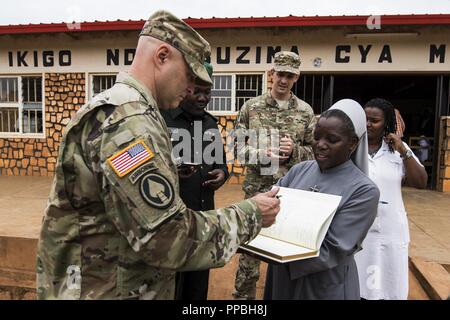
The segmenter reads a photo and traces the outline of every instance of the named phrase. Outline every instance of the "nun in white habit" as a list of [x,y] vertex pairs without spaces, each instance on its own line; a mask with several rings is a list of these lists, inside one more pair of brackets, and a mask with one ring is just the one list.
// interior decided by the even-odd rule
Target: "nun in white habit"
[[313,148],[316,160],[303,162],[291,168],[287,175],[278,181],[279,186],[343,196],[320,249],[320,256],[285,264],[270,264],[267,272],[264,299],[360,299],[358,272],[353,255],[361,249],[361,245],[376,216],[379,195],[379,191],[375,184],[367,177],[368,163],[366,117],[364,110],[356,101],[345,99],[339,101],[321,115],[315,128]]

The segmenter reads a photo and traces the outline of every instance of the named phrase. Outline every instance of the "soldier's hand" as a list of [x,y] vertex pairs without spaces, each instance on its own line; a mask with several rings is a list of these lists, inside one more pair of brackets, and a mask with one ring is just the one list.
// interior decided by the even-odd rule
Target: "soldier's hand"
[[276,216],[280,210],[280,200],[276,196],[277,192],[278,194],[279,188],[275,186],[273,189],[267,192],[258,194],[252,198],[257,204],[261,212],[262,216],[262,227],[268,227],[272,225],[276,220]]
[[280,149],[278,148],[272,148],[272,147],[267,149],[267,156],[272,160],[270,161],[281,163],[281,164],[285,162],[289,159],[289,156],[286,156],[280,155]]
[[280,147],[279,149],[280,155],[289,157],[292,153],[294,148],[294,143],[290,136],[285,136],[280,139]]

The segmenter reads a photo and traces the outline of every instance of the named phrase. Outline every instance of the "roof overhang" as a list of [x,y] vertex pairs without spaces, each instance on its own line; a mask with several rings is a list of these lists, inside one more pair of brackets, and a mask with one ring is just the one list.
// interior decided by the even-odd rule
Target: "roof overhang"
[[[277,27],[309,27],[332,26],[363,26],[367,24],[371,16],[316,16],[308,17],[293,16],[281,17],[219,18],[188,18],[183,20],[195,29],[249,28],[248,27],[258,28]],[[0,26],[0,35],[47,33],[68,33],[85,32],[108,31],[136,31],[141,30],[146,20],[118,20],[116,21],[105,21],[62,23],[37,24],[15,25],[6,25]],[[450,14],[425,14],[421,15],[383,15],[379,16],[380,20],[375,22],[384,25],[450,25]]]

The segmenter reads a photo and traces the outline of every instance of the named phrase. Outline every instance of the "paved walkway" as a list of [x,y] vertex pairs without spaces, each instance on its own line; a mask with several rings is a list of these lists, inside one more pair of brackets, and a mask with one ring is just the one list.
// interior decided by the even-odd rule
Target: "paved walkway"
[[[417,256],[446,265],[450,265],[450,194],[426,190],[418,190],[405,188],[403,193],[406,206],[409,215],[411,239],[410,248],[410,256]],[[51,184],[52,178],[42,177],[10,177],[0,176],[0,228],[0,237],[11,237],[37,239],[39,235],[41,221],[46,204]],[[209,299],[229,299],[233,288],[234,277],[237,265],[237,256],[229,264],[223,268],[212,270]],[[216,206],[221,207],[240,200],[243,196],[240,185],[226,185],[217,193]],[[258,298],[262,295],[264,280],[262,276],[258,285]],[[266,265],[263,265],[262,274],[265,274]]]
[[7,237],[32,238],[38,238],[42,219],[45,209],[53,177],[13,177],[0,175],[0,208],[0,236]]
[[[450,193],[443,193],[427,190],[420,190],[409,188],[403,188],[403,195],[406,208],[409,217],[410,233],[411,240],[410,245],[409,255],[421,257],[427,260],[436,262],[447,265],[447,269],[450,273]],[[209,299],[230,299],[230,294],[233,290],[234,278],[237,267],[238,260],[236,255],[231,262],[223,268],[212,270],[210,284]],[[221,188],[216,200],[216,207],[225,206],[243,198],[243,193],[240,189],[240,185],[226,185]],[[261,277],[257,285],[257,298],[262,298],[264,287],[264,276],[267,266],[263,262],[261,270]],[[421,298],[418,294],[410,292],[412,299]]]

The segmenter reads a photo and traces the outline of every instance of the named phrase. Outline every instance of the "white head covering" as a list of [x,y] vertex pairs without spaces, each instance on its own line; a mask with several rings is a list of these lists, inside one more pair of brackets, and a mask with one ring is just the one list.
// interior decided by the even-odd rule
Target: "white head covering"
[[349,99],[342,99],[337,102],[331,106],[329,110],[335,109],[340,110],[346,114],[351,120],[355,129],[355,132],[358,137],[359,141],[357,146],[351,157],[352,160],[359,169],[367,175],[368,175],[368,144],[367,139],[366,116],[365,111],[359,103],[353,100]]

